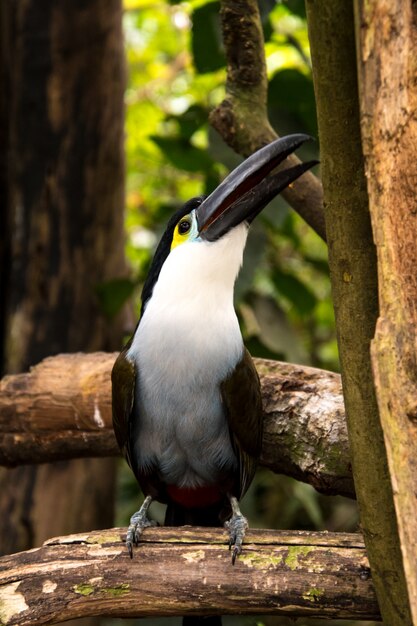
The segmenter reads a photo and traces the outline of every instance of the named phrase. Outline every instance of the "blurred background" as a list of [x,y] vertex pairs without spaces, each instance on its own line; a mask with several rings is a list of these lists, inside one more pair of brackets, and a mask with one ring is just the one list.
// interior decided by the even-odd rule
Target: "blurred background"
[[[219,1],[123,0],[121,33],[119,0],[47,0],[0,4],[0,368],[2,374],[25,371],[43,358],[61,352],[119,350],[134,328],[139,314],[141,289],[156,245],[171,213],[192,196],[208,194],[240,159],[208,124],[209,113],[224,98],[226,73],[219,18]],[[253,223],[235,293],[236,307],[246,344],[253,356],[277,359],[339,371],[326,245],[279,197]],[[39,545],[48,537],[115,525],[125,526],[142,499],[133,476],[123,460],[85,459],[0,471],[0,553],[9,553]],[[269,83],[269,117],[279,135],[302,131],[318,139],[298,151],[301,159],[318,158],[319,147],[304,0],[260,0]],[[356,502],[344,498],[320,496],[312,487],[260,468],[241,508],[254,528],[359,531]],[[288,626],[295,621],[287,618],[235,618],[225,618],[226,626],[258,624]],[[177,624],[179,620],[107,620],[104,624]],[[300,618],[297,626],[316,626],[329,622]],[[151,513],[156,519],[163,520],[163,508],[153,503]],[[332,621],[333,625],[356,625],[360,622]],[[84,619],[83,626],[98,622]],[[121,209],[125,203],[124,225]]]
[[[133,297],[136,317],[139,311],[140,293],[156,244],[171,213],[190,197],[211,192],[228,171],[242,160],[223,141],[208,123],[209,112],[224,99],[226,72],[219,18],[220,2],[154,2],[147,0],[125,0],[124,29],[128,75],[126,95],[126,253],[132,271],[130,279],[104,286],[103,306],[116,307],[115,288],[119,291],[120,305],[128,295]],[[326,245],[279,196],[252,225],[243,265],[235,290],[235,304],[246,344],[253,356],[296,362],[338,371],[338,360]],[[304,131],[317,139],[317,125],[304,0],[283,2],[263,0],[261,4],[269,85],[269,114],[272,125],[279,135]],[[253,527],[262,528],[344,531],[358,531],[357,504],[345,498],[321,496],[310,486],[260,468],[241,508]],[[124,526],[138,503],[136,483],[126,464],[120,462],[118,477],[117,523]],[[270,624],[288,626],[295,621],[288,618],[223,618],[226,625]],[[299,151],[301,159],[319,158],[319,145],[317,140]],[[300,626],[318,626],[329,621],[300,618],[296,623]],[[152,515],[163,522],[163,508],[153,503]],[[341,620],[330,622],[339,626],[360,623]],[[165,620],[159,624],[180,624],[180,620]],[[154,620],[139,620],[138,624],[158,623]]]

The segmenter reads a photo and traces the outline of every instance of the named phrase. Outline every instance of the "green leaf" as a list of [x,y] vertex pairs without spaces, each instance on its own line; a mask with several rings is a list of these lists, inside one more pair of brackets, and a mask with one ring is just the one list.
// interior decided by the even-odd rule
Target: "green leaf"
[[207,171],[205,176],[204,187],[204,195],[208,195],[213,192],[220,183],[221,179],[219,172],[218,173],[218,168],[214,167]]
[[192,48],[194,63],[197,72],[201,74],[214,71],[224,67],[226,63],[222,40],[219,14],[220,8],[220,3],[216,1],[210,2],[194,10],[192,17]]
[[227,145],[218,132],[214,130],[210,125],[208,128],[208,151],[211,157],[216,161],[223,164],[229,171],[238,166],[242,161],[242,157],[237,154],[234,150]]
[[302,282],[295,276],[289,273],[284,272],[280,270],[275,270],[273,276],[273,282],[278,292],[291,302],[297,312],[301,315],[306,315],[311,313],[317,304],[317,300],[315,294]]
[[206,109],[202,105],[192,104],[185,112],[177,116],[171,115],[166,118],[169,120],[174,120],[178,123],[180,134],[183,139],[189,140],[195,132],[207,122],[208,114]]
[[299,16],[303,18],[306,18],[305,0],[284,0],[284,3],[290,11],[294,14]]
[[205,172],[213,167],[214,163],[206,151],[193,145],[188,141],[180,137],[165,137],[152,135],[151,138],[161,150],[169,161],[177,168],[190,172]]
[[312,79],[299,71],[295,69],[285,69],[275,74],[269,83],[268,102],[269,110],[273,125],[277,124],[278,130],[282,121],[282,117],[292,121],[293,130],[299,132],[307,132],[317,137],[317,121],[314,91]]
[[127,278],[117,278],[97,285],[96,288],[96,293],[98,298],[101,311],[110,319],[114,317],[120,310],[124,304],[130,297],[137,283]]
[[312,266],[318,271],[324,275],[328,277],[330,273],[328,261],[326,260],[313,257],[305,253],[304,257],[305,261]]
[[276,0],[263,0],[258,3],[264,39],[265,42],[269,41],[274,31],[271,22],[269,18],[271,11],[275,8],[276,4]]

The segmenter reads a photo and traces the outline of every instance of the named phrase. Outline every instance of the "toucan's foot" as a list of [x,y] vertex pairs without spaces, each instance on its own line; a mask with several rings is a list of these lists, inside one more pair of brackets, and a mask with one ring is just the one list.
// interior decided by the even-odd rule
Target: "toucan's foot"
[[133,558],[133,545],[138,545],[141,534],[146,527],[153,527],[159,525],[155,521],[148,518],[148,510],[152,500],[152,496],[147,496],[144,501],[140,509],[132,515],[126,537],[126,544],[130,557]]
[[232,565],[234,565],[236,558],[242,551],[242,546],[246,531],[248,527],[248,520],[241,514],[237,499],[231,496],[230,498],[230,502],[232,509],[232,517],[225,523],[225,527],[229,530],[230,534],[229,541],[229,548],[232,552]]

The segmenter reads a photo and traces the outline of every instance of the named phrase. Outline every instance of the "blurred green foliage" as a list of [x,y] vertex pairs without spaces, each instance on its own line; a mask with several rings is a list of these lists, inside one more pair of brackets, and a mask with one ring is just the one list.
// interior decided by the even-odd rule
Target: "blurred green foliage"
[[[226,73],[219,18],[219,3],[191,0],[187,2],[155,0],[125,0],[124,26],[128,76],[126,95],[126,163],[127,167],[126,208],[127,254],[131,267],[131,280],[116,284],[100,285],[98,295],[106,313],[111,316],[134,291],[137,314],[140,307],[140,293],[156,244],[168,218],[179,205],[193,196],[210,192],[228,171],[241,160],[208,125],[208,113],[224,98]],[[338,362],[326,246],[286,204],[282,198],[276,198],[252,227],[245,255],[244,265],[236,287],[236,306],[246,344],[254,356],[282,359],[337,370]],[[305,132],[317,137],[317,124],[304,5],[302,0],[273,1],[264,0],[260,3],[265,39],[265,47],[270,84],[268,105],[271,122],[279,134]],[[325,498],[306,485],[260,470],[242,506],[252,524],[261,527],[343,530],[354,530],[357,526],[356,504],[341,498]],[[139,504],[136,485],[130,473],[124,469],[120,474],[119,523],[124,525]],[[299,151],[300,158],[318,158],[318,142],[313,142]],[[162,521],[164,513],[156,506],[152,514]],[[285,619],[272,622],[269,618],[268,623],[287,624]],[[241,623],[256,623],[253,617]]]
[[[240,161],[208,125],[208,113],[224,97],[225,59],[221,37],[218,2],[160,2],[148,0],[126,0],[124,21],[128,67],[128,85],[126,95],[127,207],[128,257],[132,267],[138,297],[149,266],[154,248],[169,215],[183,202],[193,196],[210,192],[227,172]],[[245,262],[236,290],[236,305],[246,342],[254,355],[297,361],[337,370],[337,355],[325,245],[279,197],[271,204],[254,225],[245,256]],[[317,136],[317,125],[303,2],[266,2],[261,3],[269,78],[269,110],[271,121],[279,133],[304,132]],[[317,157],[318,143],[299,151],[304,158]],[[103,301],[107,301],[102,285],[100,294]]]

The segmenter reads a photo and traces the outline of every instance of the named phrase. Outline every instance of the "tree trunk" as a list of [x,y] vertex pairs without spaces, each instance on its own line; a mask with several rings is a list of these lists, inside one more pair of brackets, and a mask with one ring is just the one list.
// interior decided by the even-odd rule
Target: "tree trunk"
[[124,68],[120,1],[112,0],[104,5],[97,0],[67,0],[39,2],[21,1],[8,4],[7,24],[10,41],[8,80],[10,84],[9,111],[9,210],[13,222],[12,245],[13,264],[9,278],[10,291],[7,303],[7,318],[5,368],[9,373],[24,371],[47,355],[78,350],[109,349],[118,347],[122,330],[120,322],[111,324],[99,309],[95,290],[100,283],[122,274],[124,270],[123,259],[123,100]]
[[321,151],[322,173],[333,297],[335,309],[343,387],[355,485],[362,526],[382,615],[387,626],[403,626],[411,624],[408,602],[404,596],[405,580],[383,435],[377,405],[371,367],[370,346],[378,314],[378,285],[375,248],[372,235],[360,134],[353,6],[343,0],[307,0],[307,10],[317,104]]
[[11,258],[10,249],[10,216],[8,208],[9,187],[8,183],[9,167],[8,151],[9,107],[9,76],[8,72],[9,62],[9,52],[7,6],[5,2],[0,2],[0,9],[0,234],[0,351],[0,376],[4,371],[4,341],[6,322],[6,306]]
[[[372,356],[378,402],[387,453],[395,511],[401,545],[402,563],[405,571],[406,585],[401,591],[401,601],[410,605],[413,625],[417,624],[417,403],[416,395],[417,365],[417,162],[416,154],[417,138],[417,26],[417,7],[415,2],[394,0],[387,2],[373,0],[366,3],[356,1],[361,97],[361,118],[372,223],[378,261],[380,314],[372,347]],[[385,593],[395,588],[385,585]],[[401,622],[392,620],[386,623],[396,624]]]
[[[8,120],[7,140],[3,146],[2,163],[6,162],[6,189],[0,191],[7,200],[8,222],[13,225],[10,246],[12,262],[2,284],[1,301],[5,303],[2,370],[9,372],[23,371],[44,357],[61,351],[118,349],[123,332],[121,316],[110,323],[99,310],[96,294],[97,284],[123,274],[123,101],[124,69],[120,1],[48,0],[44,2],[18,0],[1,4],[1,27],[7,38],[3,41],[0,76],[7,88],[3,114]],[[9,552],[39,544],[52,534],[108,525],[112,521],[114,471],[113,460],[82,460],[42,467],[3,471],[0,484],[0,552]]]

